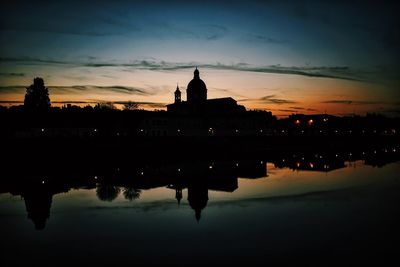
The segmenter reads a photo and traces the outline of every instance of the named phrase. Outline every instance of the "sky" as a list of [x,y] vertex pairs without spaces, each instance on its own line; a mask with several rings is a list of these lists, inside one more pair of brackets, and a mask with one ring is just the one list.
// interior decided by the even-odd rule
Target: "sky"
[[398,13],[400,5],[397,1],[247,1],[127,1],[123,0],[81,1],[72,0],[48,1],[6,1],[2,2],[0,12],[0,105],[22,104],[26,88],[33,82],[34,77],[44,78],[53,106],[71,103],[82,105],[100,102],[115,102],[117,106],[129,101],[138,102],[143,109],[165,109],[165,105],[173,102],[173,93],[178,84],[186,100],[186,86],[193,77],[193,69],[198,66],[201,77],[207,85],[209,98],[232,97],[248,109],[260,109],[272,111],[274,115],[285,116],[295,113],[313,114],[320,113],[343,115],[377,112],[390,116],[400,116],[400,20]]

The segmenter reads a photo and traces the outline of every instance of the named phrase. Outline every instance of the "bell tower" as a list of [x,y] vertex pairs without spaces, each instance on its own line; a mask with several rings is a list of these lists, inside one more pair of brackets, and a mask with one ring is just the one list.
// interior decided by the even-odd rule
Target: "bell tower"
[[179,87],[178,84],[175,92],[174,94],[175,96],[175,102],[173,103],[181,103],[181,90],[180,92]]

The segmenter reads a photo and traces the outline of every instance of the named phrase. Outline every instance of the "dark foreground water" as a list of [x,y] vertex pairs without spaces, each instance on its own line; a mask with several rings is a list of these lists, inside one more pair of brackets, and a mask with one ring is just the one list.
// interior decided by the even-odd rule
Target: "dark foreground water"
[[[13,177],[13,182],[3,183],[0,198],[0,219],[1,257],[2,267],[14,264],[83,265],[121,264],[125,265],[170,263],[177,264],[306,264],[322,266],[344,264],[388,264],[392,261],[399,262],[400,248],[399,222],[400,184],[400,162],[372,164],[363,159],[325,162],[305,159],[296,155],[296,160],[285,166],[285,157],[272,163],[261,160],[200,161],[193,163],[169,163],[157,167],[146,165],[126,172],[135,172],[135,178],[131,175],[116,175],[122,170],[116,168],[115,173],[99,174],[68,174],[69,178],[60,173],[52,176]],[[317,154],[313,158],[323,158]],[[2,177],[3,181],[10,177]]]

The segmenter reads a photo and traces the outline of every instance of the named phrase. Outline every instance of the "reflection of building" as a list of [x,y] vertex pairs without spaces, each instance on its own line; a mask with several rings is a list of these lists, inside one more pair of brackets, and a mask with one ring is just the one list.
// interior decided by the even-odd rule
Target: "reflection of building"
[[195,212],[195,216],[197,221],[199,221],[201,217],[201,211],[207,206],[208,198],[208,189],[206,184],[196,184],[198,185],[188,187],[188,201],[190,206]]
[[174,94],[175,96],[175,103],[167,105],[167,109],[169,112],[180,113],[217,113],[230,114],[235,113],[244,112],[245,110],[244,106],[238,105],[234,99],[229,97],[225,98],[211,99],[207,99],[207,89],[206,85],[203,80],[200,79],[200,74],[198,69],[196,68],[194,72],[194,77],[189,83],[187,87],[187,101],[182,101],[181,92],[178,86]]

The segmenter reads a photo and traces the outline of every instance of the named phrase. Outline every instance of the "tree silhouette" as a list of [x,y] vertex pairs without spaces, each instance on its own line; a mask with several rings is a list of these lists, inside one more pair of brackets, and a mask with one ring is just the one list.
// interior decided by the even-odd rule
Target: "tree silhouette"
[[94,110],[99,110],[103,111],[116,110],[116,109],[115,105],[111,102],[103,102],[101,103],[97,103],[95,107],[94,106]]
[[33,84],[28,87],[27,86],[24,102],[24,106],[26,109],[33,110],[45,110],[50,108],[51,104],[48,91],[48,87],[47,89],[44,84],[44,80],[42,78],[36,77],[38,78],[34,78],[34,80]]
[[128,102],[124,104],[124,110],[134,110],[138,109],[139,105],[137,103],[130,101],[128,101]]
[[138,199],[140,197],[141,191],[140,189],[136,189],[132,187],[125,187],[123,192],[124,198],[130,201],[135,200],[133,199]]

